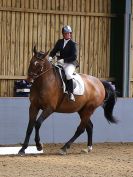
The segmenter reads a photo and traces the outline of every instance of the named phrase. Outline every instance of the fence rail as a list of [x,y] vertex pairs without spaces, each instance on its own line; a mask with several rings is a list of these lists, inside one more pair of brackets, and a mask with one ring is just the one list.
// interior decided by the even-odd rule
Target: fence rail
[[51,10],[47,10],[43,11],[45,10],[33,9],[17,8],[2,7],[2,9],[0,6],[0,11],[15,12],[30,13],[46,14],[62,15],[66,15],[79,16],[84,16],[99,17],[112,17],[110,18],[115,17],[117,17],[118,14],[102,13],[97,13],[89,12],[91,13],[85,12],[81,12],[65,11],[61,11]]

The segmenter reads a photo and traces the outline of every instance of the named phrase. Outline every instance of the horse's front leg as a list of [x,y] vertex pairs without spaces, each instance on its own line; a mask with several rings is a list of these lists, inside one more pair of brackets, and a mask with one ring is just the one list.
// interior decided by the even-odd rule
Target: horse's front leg
[[41,151],[42,149],[43,148],[41,142],[40,144],[40,139],[39,130],[43,122],[49,115],[53,113],[52,109],[48,108],[44,110],[41,114],[37,120],[35,124],[35,139],[37,150]]
[[39,109],[34,106],[30,105],[29,112],[29,121],[26,133],[26,136],[23,144],[21,150],[20,148],[19,154],[25,154],[25,150],[28,146],[30,137],[34,126],[35,124],[37,115],[39,111]]

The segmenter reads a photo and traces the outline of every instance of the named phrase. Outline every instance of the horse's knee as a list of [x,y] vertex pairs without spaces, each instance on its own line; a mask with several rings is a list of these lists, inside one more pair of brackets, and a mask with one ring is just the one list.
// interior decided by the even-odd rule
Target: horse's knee
[[84,133],[85,129],[85,128],[78,127],[76,133],[79,135],[83,133]]

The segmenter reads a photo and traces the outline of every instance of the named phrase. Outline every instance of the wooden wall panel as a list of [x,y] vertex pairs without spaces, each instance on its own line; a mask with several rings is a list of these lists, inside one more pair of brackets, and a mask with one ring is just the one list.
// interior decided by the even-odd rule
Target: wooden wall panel
[[28,65],[30,60],[32,56],[32,49],[35,44],[39,50],[45,51],[53,48],[54,45],[57,40],[62,37],[61,30],[63,25],[67,24],[71,26],[73,30],[73,39],[77,42],[78,46],[78,59],[80,64],[80,68],[76,71],[83,73],[90,74],[100,78],[107,78],[110,80],[109,76],[110,60],[110,24],[111,18],[115,18],[115,15],[110,13],[110,8],[111,0],[43,0],[0,0],[0,96],[13,96],[13,91],[14,83],[15,79],[21,79],[26,78]]

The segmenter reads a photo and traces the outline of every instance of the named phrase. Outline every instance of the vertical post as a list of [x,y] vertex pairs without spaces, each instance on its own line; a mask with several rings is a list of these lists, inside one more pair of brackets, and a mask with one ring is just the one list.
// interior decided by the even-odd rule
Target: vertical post
[[131,0],[125,0],[125,7],[124,22],[124,44],[123,59],[123,97],[129,97],[129,88],[130,80],[129,82],[130,66],[129,68],[130,60],[130,38],[131,34],[130,30],[131,26]]

